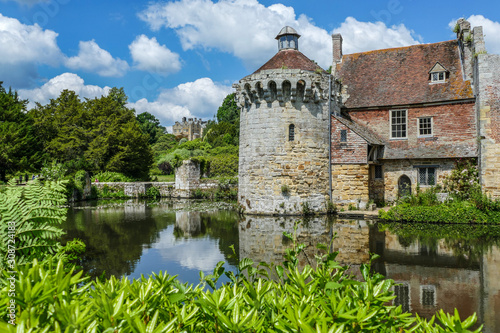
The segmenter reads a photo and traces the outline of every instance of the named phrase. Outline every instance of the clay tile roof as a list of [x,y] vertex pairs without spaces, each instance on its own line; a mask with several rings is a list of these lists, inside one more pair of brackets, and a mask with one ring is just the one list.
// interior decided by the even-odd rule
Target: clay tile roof
[[277,53],[267,62],[256,71],[255,70],[254,74],[259,72],[263,70],[278,69],[284,68],[289,69],[300,69],[308,71],[313,71],[320,70],[326,73],[323,69],[311,60],[304,55],[300,51],[293,49],[283,49]]
[[[464,81],[457,40],[448,41],[430,44],[422,44],[405,47],[372,51],[353,54],[343,56],[341,63],[337,65],[337,77],[341,79],[342,85],[346,89],[345,93],[349,96],[345,102],[347,108],[416,104],[473,98],[473,92],[469,81]],[[441,64],[448,72],[446,82],[430,84],[429,72],[437,63]]]

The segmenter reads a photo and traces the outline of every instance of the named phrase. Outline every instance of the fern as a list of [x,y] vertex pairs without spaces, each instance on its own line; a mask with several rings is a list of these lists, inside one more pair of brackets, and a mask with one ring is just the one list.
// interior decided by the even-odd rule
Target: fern
[[[66,210],[63,206],[66,202],[65,187],[62,181],[53,181],[43,184],[36,180],[22,187],[16,185],[11,181],[4,192],[0,194],[0,270],[6,268],[9,256],[9,246],[15,245],[15,262],[20,266],[36,258],[42,260],[48,255],[52,255],[61,249],[60,238],[65,232],[58,226],[65,220]],[[15,239],[15,244],[12,244],[11,239]]]

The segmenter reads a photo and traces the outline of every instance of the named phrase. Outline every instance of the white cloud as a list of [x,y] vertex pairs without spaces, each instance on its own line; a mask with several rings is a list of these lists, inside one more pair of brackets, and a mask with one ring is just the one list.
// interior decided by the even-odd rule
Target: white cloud
[[166,75],[177,72],[181,69],[181,64],[178,54],[171,51],[164,45],[159,44],[155,37],[150,39],[144,35],[139,35],[129,46],[129,48],[132,58],[138,69],[155,73]]
[[372,50],[389,48],[406,46],[420,43],[414,37],[414,33],[406,28],[403,24],[395,26],[388,27],[382,22],[361,22],[352,17],[347,17],[340,27],[333,30],[333,33],[341,33],[343,38],[343,53],[348,54]]
[[113,77],[119,77],[123,76],[129,67],[126,61],[117,58],[113,58],[109,52],[99,47],[99,45],[93,40],[89,41],[80,41],[79,46],[79,51],[78,56],[68,58],[66,61],[66,66],[74,70],[81,69],[90,72],[94,72],[102,76]]
[[17,87],[27,87],[33,84],[34,80],[38,78],[37,65],[42,64],[53,66],[59,65],[62,61],[64,57],[59,48],[56,41],[58,34],[54,31],[42,29],[38,24],[30,25],[21,24],[17,19],[7,17],[0,14],[0,76],[5,83]]
[[[230,53],[243,60],[249,68],[253,69],[261,65],[277,52],[277,43],[274,38],[283,26],[289,25],[296,29],[301,36],[299,43],[301,51],[324,68],[328,68],[331,64],[331,36],[327,31],[317,26],[305,15],[296,16],[294,9],[281,4],[276,4],[266,7],[255,0],[243,0],[221,1],[215,3],[210,0],[182,0],[174,2],[151,4],[147,9],[139,14],[140,18],[148,23],[151,29],[158,30],[163,27],[176,30],[184,50],[199,48],[209,49],[214,48]],[[403,25],[388,27],[383,23],[360,22],[352,18],[347,18],[345,22],[333,32],[341,32],[344,36],[345,53],[357,52],[371,49],[402,46],[419,43],[412,37],[412,33]]]
[[29,108],[34,107],[36,101],[37,102],[43,105],[48,103],[52,99],[59,97],[60,93],[65,89],[74,91],[81,98],[87,97],[88,98],[92,98],[102,96],[107,94],[111,88],[107,86],[103,88],[93,85],[85,85],[83,79],[77,75],[72,73],[64,73],[51,79],[39,88],[33,89],[22,89],[18,91],[19,95],[22,99],[27,99],[30,101]]
[[165,90],[161,92],[156,101],[150,102],[144,98],[133,103],[129,103],[128,106],[135,109],[137,114],[147,111],[154,115],[161,121],[163,125],[168,125],[180,120],[183,117],[212,118],[216,113],[219,106],[222,105],[223,99],[233,91],[231,87],[215,83],[209,78],[201,78],[193,82],[189,82],[181,84],[174,88]]
[[[471,28],[482,25],[486,48],[489,53],[500,54],[500,39],[497,37],[500,36],[500,22],[496,22],[484,17],[483,15],[472,15],[467,19],[471,24]],[[450,21],[449,26],[452,30],[455,25],[457,20]]]
[[224,255],[219,251],[215,240],[211,240],[206,238],[194,239],[176,239],[173,235],[173,226],[169,226],[160,233],[158,241],[151,245],[151,248],[157,251],[165,262],[173,262],[177,263],[183,267],[199,271],[211,272],[219,261],[225,261]]

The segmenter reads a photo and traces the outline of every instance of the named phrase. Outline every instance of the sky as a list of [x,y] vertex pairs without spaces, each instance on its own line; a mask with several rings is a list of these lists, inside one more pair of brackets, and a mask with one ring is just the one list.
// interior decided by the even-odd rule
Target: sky
[[453,27],[457,19],[466,18],[475,26],[483,26],[487,52],[500,54],[500,1],[424,0],[365,0],[349,1],[327,0],[219,0],[134,1],[130,0],[0,0],[0,80],[5,88],[10,87],[18,92],[21,98],[29,100],[29,107],[34,107],[36,102],[43,105],[58,97],[63,89],[74,90],[82,99],[105,96],[111,87],[123,87],[128,97],[128,107],[135,109],[137,114],[148,111],[154,115],[168,128],[183,117],[213,119],[225,96],[233,91],[232,84],[255,71],[277,52],[277,42],[274,38],[283,26],[292,26],[301,36],[299,43],[300,51],[326,69],[331,65],[332,57],[331,33],[342,33],[344,54],[424,43],[431,43],[454,39]]

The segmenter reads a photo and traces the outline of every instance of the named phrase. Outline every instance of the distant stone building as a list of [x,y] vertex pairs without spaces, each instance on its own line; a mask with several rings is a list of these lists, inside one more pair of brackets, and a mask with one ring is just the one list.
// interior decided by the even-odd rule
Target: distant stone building
[[186,138],[190,141],[199,138],[203,137],[203,131],[208,121],[203,121],[197,118],[189,118],[183,117],[181,122],[176,121],[173,127],[173,134],[176,136],[181,136]]
[[481,26],[471,30],[469,22],[462,19],[458,22],[457,40],[342,55],[342,36],[333,34],[333,63],[331,76],[298,50],[299,33],[289,27],[283,28],[277,37],[279,52],[255,72],[234,85],[241,110],[240,123],[239,201],[248,214],[295,214],[308,210],[325,212],[328,200],[341,205],[355,204],[363,207],[369,200],[389,202],[415,190],[417,184],[422,188],[440,184],[453,168],[457,159],[477,161],[483,190],[493,197],[500,197],[500,56],[486,53]]

